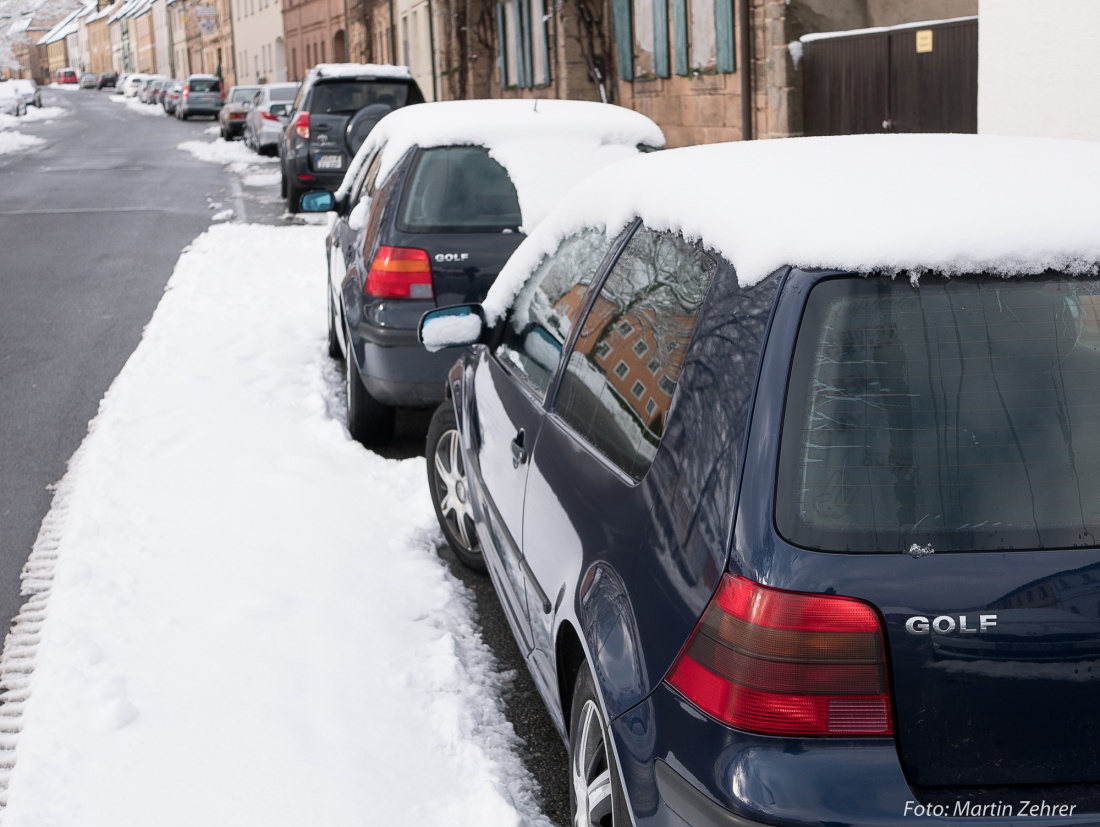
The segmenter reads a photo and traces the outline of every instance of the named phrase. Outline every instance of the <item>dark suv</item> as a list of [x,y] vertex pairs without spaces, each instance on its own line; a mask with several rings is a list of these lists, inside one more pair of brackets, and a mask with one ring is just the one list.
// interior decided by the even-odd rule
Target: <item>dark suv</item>
[[300,195],[312,189],[335,190],[340,184],[349,163],[371,130],[383,116],[398,108],[425,101],[422,93],[406,67],[368,64],[320,64],[309,71],[293,103],[288,125],[279,144],[281,171],[281,193],[287,200],[288,211],[298,213]]

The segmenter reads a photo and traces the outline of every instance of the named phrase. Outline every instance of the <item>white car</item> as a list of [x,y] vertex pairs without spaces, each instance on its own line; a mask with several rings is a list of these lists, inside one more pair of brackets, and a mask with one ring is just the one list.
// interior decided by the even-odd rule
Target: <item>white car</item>
[[19,116],[26,114],[27,108],[25,100],[21,91],[15,84],[10,81],[0,82],[0,114]]
[[28,107],[31,106],[42,107],[41,96],[36,82],[32,79],[13,79],[9,82],[14,84],[17,90],[21,92]]
[[122,84],[122,94],[127,97],[133,97],[137,95],[148,77],[146,73],[136,73],[128,76]]

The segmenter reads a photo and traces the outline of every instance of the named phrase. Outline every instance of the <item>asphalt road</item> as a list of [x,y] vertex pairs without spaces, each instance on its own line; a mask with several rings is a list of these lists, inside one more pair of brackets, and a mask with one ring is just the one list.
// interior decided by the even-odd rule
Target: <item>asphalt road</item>
[[[285,225],[287,218],[277,185],[243,188],[230,172],[175,149],[183,140],[209,140],[210,120],[186,121],[136,114],[112,98],[110,92],[43,90],[44,105],[69,108],[68,115],[51,123],[23,126],[20,131],[47,139],[45,146],[0,157],[0,626],[6,630],[22,603],[18,578],[52,498],[48,487],[62,477],[68,460],[79,445],[105,391],[138,343],[182,249],[209,226],[214,211],[231,205],[241,221]],[[524,744],[520,755],[540,786],[542,810],[559,825],[568,823],[568,781],[566,752],[544,709],[515,644],[489,578],[466,570],[445,548],[439,554],[469,589],[484,637],[504,670],[514,675],[504,699],[508,716]],[[393,458],[422,457],[430,412],[401,411],[394,442],[380,453]]]
[[69,107],[68,115],[53,122],[24,126],[19,131],[44,138],[48,143],[33,150],[0,156],[0,624],[5,630],[21,604],[18,577],[52,499],[47,487],[63,477],[67,461],[82,439],[104,393],[136,345],[184,246],[211,223],[208,200],[227,196],[227,173],[174,148],[179,141],[199,137],[209,123],[183,123],[141,116],[110,100],[108,91],[61,92],[44,89],[43,104]]

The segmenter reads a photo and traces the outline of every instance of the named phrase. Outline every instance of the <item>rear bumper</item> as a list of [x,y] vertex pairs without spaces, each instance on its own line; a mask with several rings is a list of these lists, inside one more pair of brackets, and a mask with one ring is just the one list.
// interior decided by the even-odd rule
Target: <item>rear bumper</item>
[[[1100,823],[1095,807],[1065,790],[1020,789],[1018,794],[1001,796],[999,808],[977,809],[992,803],[965,789],[932,803],[910,787],[902,771],[893,738],[844,739],[788,739],[740,733],[706,717],[663,683],[646,701],[615,719],[611,726],[624,785],[638,827],[751,827],[756,824],[789,827],[834,824],[856,827],[910,827],[917,823],[941,827],[974,824],[977,815],[983,827],[1007,827],[1024,823],[1037,827],[1079,827]],[[1048,810],[1020,816],[1023,801],[1048,806]]]
[[445,399],[448,372],[461,355],[463,348],[450,348],[434,353],[427,351],[417,340],[415,330],[378,328],[371,325],[360,325],[353,346],[363,383],[372,396],[385,404],[397,407],[434,407]]

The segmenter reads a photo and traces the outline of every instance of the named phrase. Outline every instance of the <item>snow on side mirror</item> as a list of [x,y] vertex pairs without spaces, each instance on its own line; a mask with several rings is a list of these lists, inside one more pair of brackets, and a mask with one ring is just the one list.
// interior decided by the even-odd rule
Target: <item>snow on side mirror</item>
[[476,343],[480,340],[485,329],[484,312],[479,304],[465,304],[436,309],[426,312],[421,318],[418,329],[418,340],[431,352],[437,352],[447,347],[471,345]]

